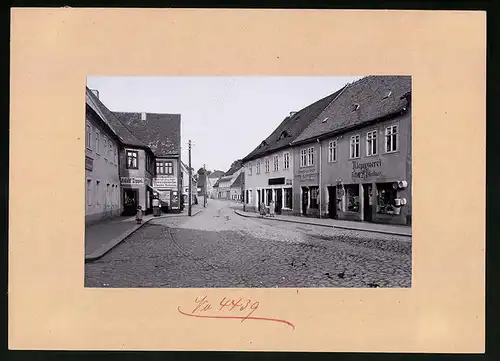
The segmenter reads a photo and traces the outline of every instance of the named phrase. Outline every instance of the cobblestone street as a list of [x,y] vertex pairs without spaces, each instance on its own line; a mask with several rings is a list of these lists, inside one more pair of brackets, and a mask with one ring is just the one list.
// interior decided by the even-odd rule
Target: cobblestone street
[[411,287],[411,238],[369,232],[342,230],[262,219],[245,218],[237,215],[232,208],[236,204],[223,201],[209,200],[207,207],[198,216],[158,219],[154,220],[137,231],[99,260],[85,265],[85,287],[321,287]]

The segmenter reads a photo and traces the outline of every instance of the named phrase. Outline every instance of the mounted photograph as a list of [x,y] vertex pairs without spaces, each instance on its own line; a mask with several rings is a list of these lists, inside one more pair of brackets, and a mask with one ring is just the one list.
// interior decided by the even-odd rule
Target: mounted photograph
[[412,81],[410,75],[361,75],[357,76],[190,76],[88,76],[85,91],[85,226],[85,287],[102,288],[410,288],[412,283]]

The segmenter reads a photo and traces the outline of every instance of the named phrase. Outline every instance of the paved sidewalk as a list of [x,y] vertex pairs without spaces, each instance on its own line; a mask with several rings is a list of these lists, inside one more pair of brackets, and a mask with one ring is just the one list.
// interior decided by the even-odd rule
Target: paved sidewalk
[[[89,226],[85,228],[85,261],[93,261],[101,257],[128,237],[137,230],[153,219],[172,217],[187,217],[187,208],[181,213],[165,213],[158,217],[154,217],[151,215],[144,216],[141,224],[136,223],[135,216],[125,217],[118,217]],[[192,205],[192,217],[203,211],[203,205]]]
[[[265,219],[279,221],[304,224],[329,227],[343,229],[355,230],[372,232],[395,235],[410,237],[412,236],[411,227],[394,225],[379,224],[364,222],[347,221],[322,218],[313,218],[293,216],[283,216],[277,215],[274,217],[265,217]],[[260,218],[259,214],[255,212],[245,212],[239,209],[234,209],[237,207],[232,207],[234,211],[237,214],[244,217],[255,218]]]

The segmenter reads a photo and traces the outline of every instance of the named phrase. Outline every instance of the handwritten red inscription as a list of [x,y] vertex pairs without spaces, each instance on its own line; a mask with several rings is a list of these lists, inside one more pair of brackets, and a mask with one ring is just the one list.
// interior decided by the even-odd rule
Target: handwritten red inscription
[[[208,300],[206,294],[204,297],[195,299],[195,308],[190,312],[183,312],[179,305],[178,312],[186,316],[202,318],[223,319],[241,319],[241,322],[248,320],[268,321],[282,323],[291,327],[295,331],[295,326],[290,322],[282,319],[251,316],[259,307],[260,303],[254,300],[241,298],[237,299],[229,299],[225,297],[221,300],[217,306],[213,306]],[[225,315],[221,313],[226,313]]]

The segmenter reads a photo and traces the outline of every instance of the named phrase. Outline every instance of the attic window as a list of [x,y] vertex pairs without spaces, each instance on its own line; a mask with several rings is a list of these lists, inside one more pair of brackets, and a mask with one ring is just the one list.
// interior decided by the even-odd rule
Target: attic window
[[328,121],[329,117],[327,117],[321,121],[323,122],[321,123],[326,123]]
[[359,109],[360,105],[358,103],[354,103],[352,107],[352,111],[357,111]]
[[267,145],[266,141],[262,141],[262,142],[259,147],[261,147],[259,148],[263,147]]
[[383,98],[384,99],[386,99],[390,97],[392,93],[392,91],[388,91]]
[[282,132],[279,138],[280,140],[285,138],[289,136],[288,132],[286,130]]

